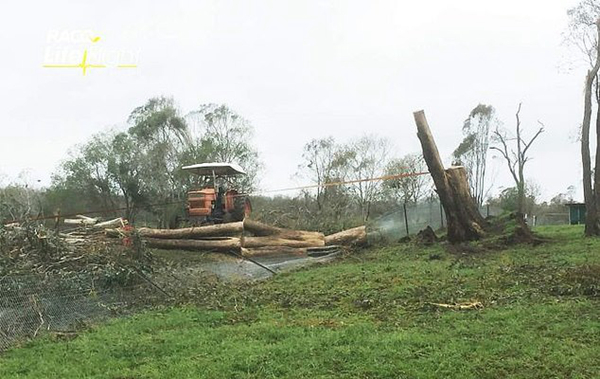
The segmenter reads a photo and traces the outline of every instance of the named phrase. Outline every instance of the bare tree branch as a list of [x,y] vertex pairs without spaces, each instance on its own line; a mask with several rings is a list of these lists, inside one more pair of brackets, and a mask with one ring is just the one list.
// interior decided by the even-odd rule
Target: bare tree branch
[[[497,127],[493,134],[495,141],[501,146],[493,146],[489,149],[499,151],[506,162],[510,172],[516,184],[518,195],[518,212],[524,215],[525,193],[525,189],[524,166],[531,158],[527,156],[527,152],[539,136],[544,130],[544,126],[539,120],[538,123],[542,125],[529,141],[526,141],[522,134],[520,114],[522,106],[520,102],[515,116],[516,120],[516,138],[510,138],[506,132],[501,132]],[[516,149],[510,148],[508,142],[516,140]]]

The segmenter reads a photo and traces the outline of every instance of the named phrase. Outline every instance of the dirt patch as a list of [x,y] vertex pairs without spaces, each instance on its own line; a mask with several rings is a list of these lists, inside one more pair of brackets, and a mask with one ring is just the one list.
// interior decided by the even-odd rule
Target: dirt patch
[[522,217],[516,214],[511,214],[510,219],[514,221],[514,226],[506,228],[506,224],[505,227],[507,234],[504,239],[507,245],[520,244],[532,244],[536,245],[544,241],[534,235]]
[[600,298],[600,264],[591,264],[589,265],[583,265],[570,268],[559,274],[556,281],[550,290],[551,293],[555,295],[578,295],[593,298]]
[[522,244],[529,244],[535,246],[548,241],[532,232],[522,216],[516,213],[512,213],[503,216],[488,218],[489,226],[487,230],[486,236],[481,243],[485,248],[493,250],[501,250],[511,246]]

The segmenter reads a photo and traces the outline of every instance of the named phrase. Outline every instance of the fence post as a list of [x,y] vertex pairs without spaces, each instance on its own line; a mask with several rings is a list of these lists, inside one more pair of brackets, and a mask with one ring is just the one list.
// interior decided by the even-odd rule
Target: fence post
[[439,205],[440,203],[440,216],[441,228],[445,227],[444,226],[443,213],[443,206],[440,200]]
[[55,223],[54,227],[55,231],[58,231],[59,229],[61,216],[61,212],[59,208],[57,212],[56,211]]
[[404,214],[405,224],[406,234],[408,237],[409,233],[409,228],[408,224],[407,213],[406,202],[404,202],[403,205]]

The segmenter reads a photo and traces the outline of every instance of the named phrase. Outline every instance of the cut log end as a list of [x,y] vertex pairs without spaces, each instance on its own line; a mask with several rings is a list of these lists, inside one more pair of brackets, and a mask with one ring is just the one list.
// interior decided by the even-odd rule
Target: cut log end
[[358,227],[342,231],[325,237],[325,245],[333,245],[356,246],[363,246],[368,243],[366,230],[366,226],[360,226]]

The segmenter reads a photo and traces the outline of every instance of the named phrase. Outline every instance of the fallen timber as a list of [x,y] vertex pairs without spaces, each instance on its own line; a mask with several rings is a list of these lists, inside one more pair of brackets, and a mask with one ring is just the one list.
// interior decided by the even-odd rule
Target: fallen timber
[[245,219],[243,222],[243,226],[244,230],[252,233],[253,235],[258,237],[263,236],[276,236],[280,238],[291,240],[298,240],[302,241],[307,240],[316,240],[323,239],[324,237],[323,233],[317,232],[298,230],[285,229],[276,227],[253,220],[249,219]]
[[[321,256],[333,252],[339,251],[341,246],[358,246],[367,244],[367,235],[365,226],[354,228],[327,236],[319,232],[279,228],[253,220],[247,219],[241,222],[175,229],[166,229],[140,228],[136,230],[137,234],[149,247],[165,249],[175,249],[199,251],[232,252],[246,257],[287,255],[308,256]],[[119,238],[128,236],[132,233],[123,229],[115,228],[104,230],[107,236]]]
[[244,230],[243,222],[237,222],[233,223],[219,224],[198,227],[194,227],[175,229],[163,229],[141,228],[138,229],[138,233],[140,237],[148,238],[169,239],[201,239],[204,237],[231,236],[241,236]]
[[209,239],[205,240],[191,239],[174,239],[152,238],[146,238],[144,239],[149,247],[167,249],[211,251],[219,251],[226,252],[231,250],[236,251],[240,251],[241,247],[241,243],[239,238],[230,237],[226,237],[221,239]]
[[325,237],[325,245],[335,245],[354,246],[358,246],[365,245],[368,243],[366,230],[366,226],[360,226],[358,227],[342,231]]

